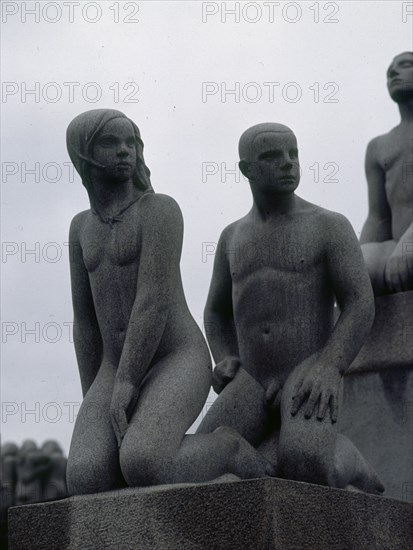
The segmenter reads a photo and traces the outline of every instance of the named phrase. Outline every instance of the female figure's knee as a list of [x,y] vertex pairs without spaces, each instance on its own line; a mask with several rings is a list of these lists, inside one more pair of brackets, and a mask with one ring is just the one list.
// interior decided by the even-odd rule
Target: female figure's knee
[[104,457],[91,459],[87,457],[81,457],[73,458],[69,456],[66,472],[66,484],[69,495],[91,494],[115,489],[118,485],[116,481],[114,473],[110,471],[110,467]]
[[144,445],[140,444],[137,449],[132,449],[122,444],[120,452],[120,465],[123,476],[126,482],[130,487],[156,485],[169,482],[170,472],[173,462],[171,458],[166,456],[157,446],[148,444]]

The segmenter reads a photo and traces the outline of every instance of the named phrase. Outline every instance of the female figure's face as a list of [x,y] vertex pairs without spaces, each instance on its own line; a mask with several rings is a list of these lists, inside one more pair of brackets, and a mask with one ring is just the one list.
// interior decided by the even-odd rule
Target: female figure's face
[[92,158],[105,167],[102,169],[97,169],[99,173],[98,176],[106,180],[121,183],[125,182],[132,178],[136,168],[136,160],[137,156],[135,144],[135,136],[133,127],[129,120],[125,118],[116,118],[109,121],[103,128],[95,140],[92,147]]

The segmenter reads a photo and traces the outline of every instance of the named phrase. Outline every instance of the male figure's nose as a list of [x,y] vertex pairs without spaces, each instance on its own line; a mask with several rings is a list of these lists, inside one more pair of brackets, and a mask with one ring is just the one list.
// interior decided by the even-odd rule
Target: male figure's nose
[[396,68],[392,68],[389,73],[390,78],[391,78],[398,75],[399,74]]
[[290,158],[289,154],[288,154],[283,157],[282,168],[284,169],[288,169],[292,167],[293,165],[291,157]]

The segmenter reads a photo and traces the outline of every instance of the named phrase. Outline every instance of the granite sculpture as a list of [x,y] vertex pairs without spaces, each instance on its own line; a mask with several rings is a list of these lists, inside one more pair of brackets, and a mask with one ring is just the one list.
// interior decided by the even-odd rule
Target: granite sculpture
[[74,326],[74,340],[84,398],[76,420],[68,460],[67,481],[70,494],[95,493],[128,486],[140,486],[176,482],[194,482],[211,480],[229,472],[241,477],[259,477],[273,472],[273,467],[233,429],[221,427],[212,434],[184,435],[204,407],[211,384],[211,363],[207,345],[186,304],[179,267],[183,233],[183,221],[179,206],[170,196],[154,193],[143,157],[143,144],[138,127],[120,111],[99,108],[79,115],[70,124],[67,131],[67,144],[70,157],[88,193],[91,208],[75,216],[70,227],[70,255]]
[[[209,295],[205,311],[205,325],[208,341],[216,364],[212,384],[219,395],[200,425],[197,433],[211,433],[219,426],[227,426],[236,430],[257,449],[269,436],[277,439],[277,458],[277,476],[342,488],[351,486],[367,492],[380,493],[384,489],[376,474],[349,439],[337,432],[336,423],[339,413],[343,375],[359,351],[371,327],[374,316],[374,300],[370,282],[357,239],[347,219],[340,214],[323,209],[300,198],[294,193],[301,179],[296,136],[289,127],[275,123],[264,123],[252,127],[243,133],[239,143],[240,169],[249,181],[253,197],[253,207],[247,215],[225,228],[218,243]],[[335,298],[342,313],[334,326],[333,316]]]
[[387,86],[391,97],[398,105],[401,117],[401,123],[386,134],[376,137],[368,144],[365,162],[366,175],[368,184],[369,212],[360,237],[363,253],[370,275],[375,295],[381,295],[413,290],[413,73],[413,52],[404,52],[394,58],[387,71]]

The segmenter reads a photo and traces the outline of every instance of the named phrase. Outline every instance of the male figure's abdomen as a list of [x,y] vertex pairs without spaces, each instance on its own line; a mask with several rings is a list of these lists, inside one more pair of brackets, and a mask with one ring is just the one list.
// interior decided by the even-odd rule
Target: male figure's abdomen
[[[321,277],[314,273],[305,274],[291,273],[284,273],[263,282],[259,276],[252,284],[243,285],[234,293],[237,298],[234,308],[240,358],[244,369],[265,387],[276,378],[282,385],[296,365],[309,356],[322,348],[331,333],[333,326],[334,295],[331,290],[320,284]],[[282,276],[285,283],[280,282]]]

